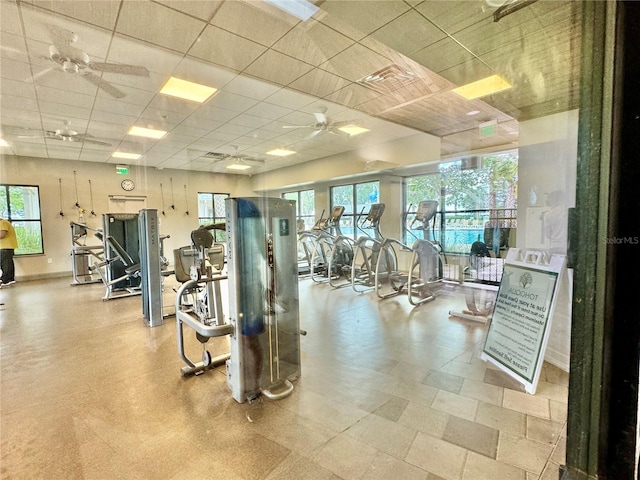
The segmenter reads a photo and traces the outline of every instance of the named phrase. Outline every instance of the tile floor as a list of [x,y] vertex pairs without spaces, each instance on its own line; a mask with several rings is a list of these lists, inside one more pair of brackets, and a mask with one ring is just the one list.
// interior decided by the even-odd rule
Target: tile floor
[[[162,327],[147,328],[142,319],[140,296],[102,302],[104,290],[100,284],[70,286],[67,278],[19,283],[0,290],[1,402],[1,479],[373,479],[556,480],[564,457],[568,375],[545,363],[536,396],[527,395],[517,383],[478,358],[486,328],[483,324],[448,317],[448,311],[464,307],[461,289],[445,288],[437,300],[414,309],[403,296],[380,301],[373,293],[361,294],[301,279],[301,327],[309,333],[301,338],[302,374],[290,398],[253,404],[237,404],[230,396],[222,368],[194,377],[182,378],[175,340],[175,320],[168,317]],[[165,282],[165,309],[172,310],[171,278]],[[188,349],[200,347],[188,332]],[[209,350],[227,348],[221,340]]]

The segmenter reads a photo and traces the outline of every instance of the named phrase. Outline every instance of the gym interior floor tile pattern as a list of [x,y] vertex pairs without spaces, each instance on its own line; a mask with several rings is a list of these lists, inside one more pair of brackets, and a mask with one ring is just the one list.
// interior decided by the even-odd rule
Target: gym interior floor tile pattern
[[[564,461],[568,375],[545,362],[536,396],[527,395],[519,384],[479,359],[486,329],[484,324],[449,317],[448,311],[465,307],[461,289],[443,288],[437,300],[413,309],[404,296],[379,301],[373,293],[358,294],[347,288],[338,290],[303,279],[300,283],[300,326],[309,333],[301,338],[302,374],[290,398],[239,405],[230,396],[223,367],[195,377],[181,378],[174,317],[168,317],[161,327],[149,328],[143,322],[140,296],[102,302],[103,288],[100,284],[70,286],[67,278],[18,283],[0,291],[1,400],[1,479],[256,479],[374,479],[555,480]],[[165,280],[165,312],[173,310],[173,277]],[[201,346],[187,328],[187,350],[198,358]],[[224,339],[206,343],[213,355],[227,348]]]

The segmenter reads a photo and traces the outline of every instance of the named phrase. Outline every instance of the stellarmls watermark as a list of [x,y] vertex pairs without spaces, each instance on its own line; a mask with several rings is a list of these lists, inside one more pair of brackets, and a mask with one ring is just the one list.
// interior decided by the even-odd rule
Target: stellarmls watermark
[[624,244],[635,245],[640,244],[640,237],[634,237],[628,236],[630,237],[604,237],[604,242],[607,244]]

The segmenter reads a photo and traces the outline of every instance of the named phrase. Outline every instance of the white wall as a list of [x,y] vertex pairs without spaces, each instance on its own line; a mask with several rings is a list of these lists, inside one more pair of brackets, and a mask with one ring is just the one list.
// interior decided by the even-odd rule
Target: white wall
[[[366,175],[376,170],[380,171],[388,168],[420,164],[434,161],[440,159],[440,138],[425,134],[419,134],[378,145],[353,151],[335,155],[266,173],[252,177],[252,187],[254,191],[270,191],[288,188],[292,190],[297,186],[359,175]],[[353,183],[352,179],[343,183]]]
[[[556,253],[566,255],[568,234],[567,209],[575,206],[578,133],[578,111],[575,110],[519,123],[520,137],[518,183],[518,213],[517,246],[522,249],[542,250],[550,254]],[[567,269],[566,274],[562,276],[545,359],[568,372],[569,368],[572,291],[573,278],[571,269]]]
[[[108,213],[109,195],[130,195],[147,197],[146,207],[159,209],[160,233],[172,236],[164,242],[166,253],[190,242],[189,233],[198,226],[197,192],[229,193],[233,196],[253,196],[250,179],[246,176],[191,172],[180,170],[147,168],[131,166],[129,176],[117,175],[113,164],[24,157],[2,156],[0,164],[0,183],[8,184],[39,185],[41,205],[44,249],[46,254],[16,258],[16,275],[19,280],[71,274],[71,246],[70,221],[78,221],[78,210],[75,206],[76,200],[76,182],[78,203],[86,210],[85,221],[89,226],[101,227],[101,214]],[[126,192],[121,189],[120,184],[123,178],[132,178],[137,185],[134,191]],[[93,196],[93,209],[98,216],[91,216],[91,198],[88,180],[91,180]],[[160,184],[163,184],[165,216],[161,214],[163,208]],[[60,200],[60,178],[62,182],[62,207]],[[173,200],[171,193],[171,178],[173,182]],[[184,185],[186,185],[188,198],[186,198]],[[61,208],[65,216],[60,216]],[[173,202],[175,209],[170,209]]]

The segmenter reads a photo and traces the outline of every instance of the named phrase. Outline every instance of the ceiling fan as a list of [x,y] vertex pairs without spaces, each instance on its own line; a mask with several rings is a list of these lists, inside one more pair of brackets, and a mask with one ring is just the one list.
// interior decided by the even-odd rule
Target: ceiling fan
[[[78,40],[77,34],[53,25],[47,25],[53,43],[49,47],[49,57],[42,57],[53,61],[67,73],[79,75],[114,98],[122,98],[127,95],[110,83],[91,71],[140,76],[149,76],[149,72],[146,67],[142,66],[112,63],[92,62],[86,53],[71,45]],[[35,75],[34,79],[53,70],[48,69]]]
[[313,138],[321,134],[328,133],[340,136],[347,137],[352,136],[348,132],[341,130],[341,128],[353,125],[357,122],[352,121],[332,122],[330,118],[326,116],[327,112],[327,107],[321,107],[318,112],[312,114],[315,118],[315,123],[307,125],[286,125],[282,127],[288,129],[305,128],[309,128],[314,130],[303,139],[308,139]]
[[246,170],[251,168],[253,164],[264,164],[266,160],[244,156],[239,154],[239,147],[234,145],[235,152],[232,154],[217,152],[199,152],[194,150],[190,152],[192,160],[207,159],[213,160],[213,164],[225,161],[231,161],[227,166],[228,169],[237,170]]
[[71,122],[68,120],[64,120],[64,127],[54,130],[46,130],[38,135],[22,135],[18,133],[17,138],[39,138],[43,137],[47,139],[79,143],[86,143],[104,146],[111,146],[112,144],[97,139],[93,136],[89,134],[81,134],[71,128]]

